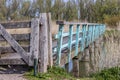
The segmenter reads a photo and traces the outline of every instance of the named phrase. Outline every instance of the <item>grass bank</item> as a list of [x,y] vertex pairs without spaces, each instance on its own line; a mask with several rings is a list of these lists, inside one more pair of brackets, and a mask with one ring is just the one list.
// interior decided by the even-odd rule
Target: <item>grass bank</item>
[[120,80],[120,67],[112,67],[114,68],[105,69],[97,73],[92,75],[92,76],[90,77],[95,78],[95,80]]
[[51,67],[53,68],[49,68],[47,73],[43,73],[45,74],[38,73],[36,77],[33,75],[33,70],[29,71],[30,72],[25,73],[24,77],[29,80],[93,80],[93,78],[76,78],[74,77],[70,74],[66,72],[63,68],[57,67]]
[[36,77],[33,75],[33,70],[32,70],[29,72],[25,73],[25,78],[27,78],[29,80],[77,80],[72,76],[70,75],[72,74],[68,74],[63,68],[55,67],[51,67],[53,68],[49,68],[47,73],[41,74],[42,73],[38,73]]
[[76,78],[72,76],[72,75],[67,73],[63,68],[55,67],[48,69],[48,72],[43,74],[39,73],[39,75],[38,73],[36,77],[34,76],[33,75],[33,70],[29,72],[25,73],[25,75],[24,75],[26,79],[31,80],[120,80],[120,67],[115,67],[107,69],[105,69],[101,71],[91,75],[89,78]]

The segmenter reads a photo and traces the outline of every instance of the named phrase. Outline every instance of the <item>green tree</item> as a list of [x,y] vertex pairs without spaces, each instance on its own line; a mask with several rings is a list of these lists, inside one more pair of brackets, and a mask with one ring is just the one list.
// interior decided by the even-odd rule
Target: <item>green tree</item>
[[52,17],[53,19],[62,20],[63,18],[65,7],[65,2],[64,4],[63,0],[55,0],[51,10],[52,14]]
[[78,15],[78,13],[76,3],[74,0],[69,0],[66,4],[65,10],[64,14],[65,12],[64,17],[64,19],[68,21],[75,20],[77,19]]
[[0,21],[5,20],[6,20],[7,10],[6,6],[5,5],[6,1],[4,0],[0,0]]

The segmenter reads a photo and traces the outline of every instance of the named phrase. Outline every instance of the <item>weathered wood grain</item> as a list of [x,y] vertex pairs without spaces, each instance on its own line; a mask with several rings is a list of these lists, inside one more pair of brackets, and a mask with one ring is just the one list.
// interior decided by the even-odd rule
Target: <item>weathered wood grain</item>
[[29,65],[31,65],[32,67],[34,59],[37,59],[38,61],[39,47],[39,33],[40,35],[39,28],[39,19],[37,18],[33,19],[32,18],[31,25],[31,34],[30,47],[30,55],[31,55],[29,59]]
[[20,28],[16,29],[6,29],[6,31],[10,34],[28,34],[32,31],[31,30],[30,28]]
[[47,30],[48,30],[47,18],[47,14],[45,13],[41,13],[40,18],[40,25],[41,23],[40,30],[40,42],[39,40],[40,44],[39,51],[40,49],[39,58],[39,65],[38,63],[39,72],[44,72],[42,73],[47,72],[48,58],[48,34]]
[[[17,41],[17,43],[21,46],[29,46],[30,45],[30,41]],[[6,40],[4,41],[0,41],[0,47],[7,47],[11,46]]]
[[2,35],[8,42],[16,51],[17,53],[21,55],[25,62],[28,63],[28,56],[26,52],[24,50],[15,40],[5,29],[0,23],[0,31]]
[[[30,38],[30,34],[12,34],[11,36],[16,40],[18,41],[23,40],[28,40],[29,42]],[[0,41],[4,41],[5,40],[2,36],[1,34],[0,36]]]
[[0,59],[0,65],[28,65],[21,59],[23,58],[17,59],[11,59],[8,58],[4,59]]
[[12,22],[0,23],[0,24],[4,26],[4,28],[9,29],[22,28],[30,28],[31,26],[31,21],[26,21],[24,22]]
[[[17,52],[11,47],[0,47],[0,50],[1,54],[4,53],[12,53]],[[20,46],[27,52],[31,51],[30,50],[30,46]]]
[[48,64],[51,68],[53,66],[53,62],[52,51],[52,34],[51,30],[52,26],[51,21],[51,13],[47,13],[47,17],[48,21],[47,20],[48,24]]
[[60,21],[56,21],[56,24],[60,24],[67,25],[72,25],[70,24],[75,25],[79,25],[77,24],[84,25],[100,25],[102,24],[92,23],[84,23],[76,22],[72,22]]
[[1,55],[0,64],[1,65],[27,65],[19,54],[15,53],[8,53],[10,54],[5,54]]

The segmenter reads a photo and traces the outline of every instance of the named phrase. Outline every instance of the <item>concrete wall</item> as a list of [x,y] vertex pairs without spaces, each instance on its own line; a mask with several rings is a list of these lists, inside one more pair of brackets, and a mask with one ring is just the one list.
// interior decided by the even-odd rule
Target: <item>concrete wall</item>
[[104,39],[105,47],[105,60],[104,58],[105,62],[105,64],[104,62],[103,67],[110,68],[111,67],[120,66],[120,39],[119,34],[118,36],[114,37],[116,36],[112,36],[108,38],[105,40]]
[[[118,36],[113,36],[106,38],[102,36],[100,38],[93,43],[88,46],[90,47],[88,47],[84,50],[85,51],[79,54],[84,54],[81,56],[83,57],[79,59],[79,55],[78,58],[78,62],[76,57],[75,61],[73,61],[73,64],[79,63],[79,65],[73,65],[73,75],[77,77],[78,77],[78,74],[80,78],[81,77],[83,77],[88,76],[93,73],[95,73],[102,70],[102,69],[109,68],[117,66],[120,66],[120,37]],[[79,70],[79,74],[78,71]],[[78,68],[79,66],[79,69]]]

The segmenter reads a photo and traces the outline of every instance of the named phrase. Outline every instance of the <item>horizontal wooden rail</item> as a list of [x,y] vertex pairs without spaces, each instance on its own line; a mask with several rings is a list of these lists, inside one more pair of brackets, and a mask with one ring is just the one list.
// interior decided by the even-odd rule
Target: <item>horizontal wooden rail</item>
[[[30,34],[11,34],[14,39],[18,41],[23,40],[30,40]],[[0,34],[0,41],[4,41],[5,40]]]
[[56,21],[56,24],[61,25],[72,25],[70,24],[75,25],[102,25],[104,24],[94,23],[84,23],[76,22],[72,22],[60,21]]
[[5,23],[0,23],[0,24],[4,26],[5,29],[10,29],[23,28],[30,28],[31,26],[31,21],[24,21],[20,22],[5,22],[7,23],[3,22]]

